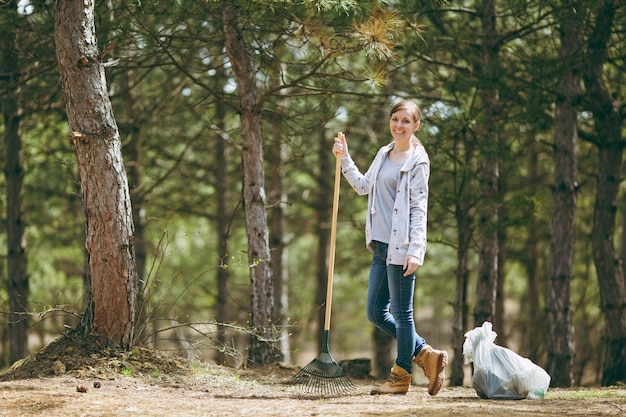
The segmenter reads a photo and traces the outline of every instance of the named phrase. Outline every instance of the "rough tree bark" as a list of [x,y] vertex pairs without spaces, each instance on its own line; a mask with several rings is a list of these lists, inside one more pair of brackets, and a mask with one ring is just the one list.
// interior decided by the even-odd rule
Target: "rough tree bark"
[[574,347],[574,334],[571,303],[571,284],[573,277],[573,258],[574,254],[578,164],[577,159],[577,117],[580,98],[580,55],[583,39],[583,14],[581,9],[576,3],[562,8],[559,17],[561,44],[559,52],[559,60],[562,65],[561,77],[557,89],[554,137],[554,172],[552,204],[552,217],[548,279],[546,284],[547,336],[548,354],[547,371],[551,376],[551,387],[570,387],[573,383]]
[[106,345],[129,349],[133,343],[137,289],[137,275],[134,254],[132,211],[126,172],[123,163],[118,129],[107,92],[104,71],[95,35],[93,0],[76,1],[70,0],[56,0],[55,5],[55,34],[56,52],[70,131],[70,141],[75,149],[80,180],[86,228],[85,246],[88,254],[91,282],[91,293],[87,295],[88,303],[81,322],[80,330],[93,333]]
[[20,77],[17,47],[14,29],[17,28],[18,13],[17,8],[17,1],[11,0],[4,5],[0,22],[0,46],[2,53],[0,60],[0,72],[3,76],[0,80],[0,89],[6,91],[0,104],[4,118],[6,197],[7,210],[6,214],[7,236],[7,261],[8,271],[7,289],[9,300],[8,333],[9,345],[9,365],[26,356],[28,348],[28,320],[29,284],[27,269],[27,255],[25,233],[25,224],[23,216],[24,172],[22,150],[20,92],[19,85]]
[[249,48],[245,38],[239,9],[236,0],[222,0],[222,20],[225,37],[225,46],[237,87],[238,109],[240,116],[242,141],[241,148],[243,164],[243,196],[248,244],[248,259],[250,267],[251,293],[251,324],[256,334],[252,336],[248,356],[248,365],[263,365],[275,362],[281,359],[280,350],[274,340],[276,336],[272,328],[274,302],[272,269],[270,255],[266,207],[265,178],[263,160],[263,147],[262,128],[258,98],[254,57]]
[[604,83],[604,66],[607,60],[607,49],[613,26],[613,20],[618,10],[618,1],[608,0],[600,3],[593,30],[588,40],[586,56],[583,66],[583,75],[589,106],[593,113],[596,134],[594,142],[598,148],[599,162],[599,169],[593,219],[592,242],[593,256],[600,289],[601,308],[605,319],[605,350],[602,381],[602,385],[607,386],[626,381],[626,294],[622,266],[614,246],[617,205],[620,184],[623,153],[625,143],[622,137],[622,129],[623,119],[621,107],[616,95],[612,95]]

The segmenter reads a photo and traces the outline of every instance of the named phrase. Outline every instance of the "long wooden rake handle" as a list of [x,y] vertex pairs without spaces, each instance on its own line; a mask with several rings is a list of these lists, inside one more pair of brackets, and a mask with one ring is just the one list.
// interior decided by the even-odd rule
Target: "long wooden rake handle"
[[331,231],[329,249],[327,286],[326,301],[325,316],[324,331],[330,331],[330,324],[332,300],[332,292],[335,260],[336,234],[340,185],[341,163],[341,154],[336,155],[335,173],[334,184],[333,201],[331,227]]
[[333,206],[331,228],[326,301],[324,331],[324,339],[320,354],[293,377],[293,383],[302,384],[309,391],[322,396],[331,395],[335,396],[340,395],[356,387],[347,376],[342,367],[336,363],[329,351],[330,319],[331,315],[332,292],[334,269],[336,236],[341,164],[341,155],[336,155],[335,177]]

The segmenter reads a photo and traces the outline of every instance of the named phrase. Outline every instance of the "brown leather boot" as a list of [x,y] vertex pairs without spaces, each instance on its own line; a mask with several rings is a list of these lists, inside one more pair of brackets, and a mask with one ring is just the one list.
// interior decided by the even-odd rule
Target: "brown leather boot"
[[429,394],[434,396],[441,390],[445,377],[445,370],[448,360],[448,356],[446,351],[441,351],[433,349],[430,345],[425,345],[420,351],[416,357],[414,357],[413,362],[423,370],[429,382],[428,390]]
[[396,365],[394,365],[391,369],[389,378],[381,385],[372,389],[370,393],[371,395],[386,394],[406,394],[409,389],[411,382],[411,374],[402,368]]

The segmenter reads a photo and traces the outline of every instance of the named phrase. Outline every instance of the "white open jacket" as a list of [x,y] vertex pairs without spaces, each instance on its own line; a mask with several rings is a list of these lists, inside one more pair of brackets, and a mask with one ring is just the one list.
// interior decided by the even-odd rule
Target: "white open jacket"
[[[406,256],[411,255],[417,257],[419,266],[423,264],[426,251],[426,241],[428,198],[429,189],[428,184],[430,172],[430,162],[426,151],[422,145],[418,144],[413,153],[401,168],[392,215],[392,226],[388,251],[387,264],[403,265]],[[368,214],[366,220],[366,247],[373,252],[371,233],[372,215],[376,213],[374,205],[376,189],[376,180],[383,162],[395,144],[392,143],[381,148],[365,174],[361,173],[352,159],[349,155],[342,158],[341,162],[343,175],[355,191],[361,195],[368,194]]]

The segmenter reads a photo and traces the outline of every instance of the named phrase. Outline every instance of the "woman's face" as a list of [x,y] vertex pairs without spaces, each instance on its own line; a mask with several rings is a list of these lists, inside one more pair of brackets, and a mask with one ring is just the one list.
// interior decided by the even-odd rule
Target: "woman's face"
[[409,140],[416,130],[417,131],[420,125],[420,121],[414,121],[413,115],[408,110],[401,109],[391,115],[389,122],[390,129],[392,136],[395,141],[402,140]]

